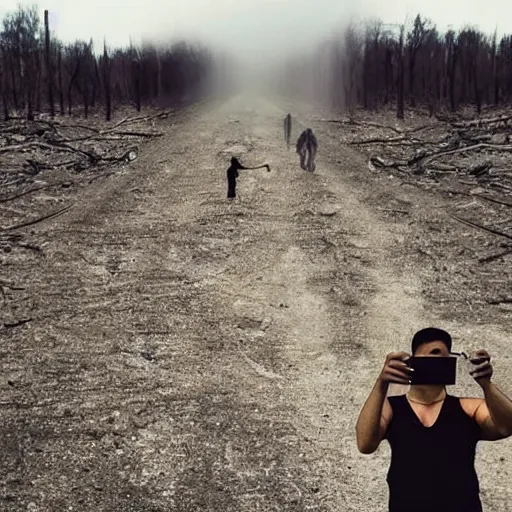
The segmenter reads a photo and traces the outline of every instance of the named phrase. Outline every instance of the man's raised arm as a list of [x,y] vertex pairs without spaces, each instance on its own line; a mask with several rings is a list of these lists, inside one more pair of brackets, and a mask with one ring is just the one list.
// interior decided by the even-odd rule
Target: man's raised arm
[[392,417],[392,410],[390,405],[386,398],[389,385],[392,382],[403,384],[409,384],[409,376],[407,373],[407,365],[402,361],[409,356],[404,352],[395,352],[388,355],[383,369],[361,411],[356,425],[357,447],[360,452],[366,454],[370,454],[376,451],[386,433],[390,421]]

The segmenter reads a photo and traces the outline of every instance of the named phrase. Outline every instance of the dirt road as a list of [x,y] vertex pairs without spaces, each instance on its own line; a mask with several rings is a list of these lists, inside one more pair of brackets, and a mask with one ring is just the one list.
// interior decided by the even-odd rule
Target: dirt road
[[[429,222],[439,222],[452,243],[468,229],[449,223],[433,205],[436,199],[369,173],[361,156],[336,143],[335,133],[314,123],[310,112],[301,111],[298,118],[318,131],[321,146],[314,175],[300,170],[297,155],[286,150],[282,132],[283,110],[266,100],[238,96],[225,104],[190,108],[178,123],[162,122],[167,135],[147,146],[133,166],[81,192],[70,211],[33,229],[48,235],[43,257],[2,255],[2,265],[24,290],[7,297],[10,316],[33,318],[31,322],[2,333],[1,426],[2,459],[0,509],[8,511],[269,511],[300,510],[377,512],[386,510],[389,449],[385,443],[372,457],[357,453],[354,430],[357,415],[381,368],[386,352],[407,349],[413,331],[432,324],[451,330],[459,349],[487,348],[496,359],[495,382],[510,395],[510,310],[464,309],[467,299],[462,289],[457,303],[434,300],[452,286],[448,269],[439,284],[431,261],[418,260],[416,245],[427,238]],[[512,445],[510,440],[479,445],[477,465],[486,512],[504,512],[511,501]],[[268,162],[273,170],[242,171],[238,187],[241,201],[226,202],[225,171],[233,154],[249,165]],[[464,374],[451,393],[481,396],[480,388]],[[408,217],[386,214],[378,208],[399,202],[412,210]]]

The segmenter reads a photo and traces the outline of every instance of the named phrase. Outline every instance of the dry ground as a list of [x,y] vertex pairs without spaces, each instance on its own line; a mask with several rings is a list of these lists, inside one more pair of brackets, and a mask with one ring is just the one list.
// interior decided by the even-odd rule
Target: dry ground
[[[389,451],[386,443],[371,457],[357,453],[354,429],[357,415],[381,368],[386,352],[407,349],[414,330],[434,324],[452,331],[457,349],[487,348],[495,360],[495,382],[511,396],[511,307],[478,299],[490,289],[497,294],[510,290],[510,256],[479,266],[473,258],[480,240],[491,245],[499,242],[451,220],[443,207],[448,199],[382,174],[371,174],[361,153],[338,142],[340,127],[315,122],[315,113],[303,106],[298,113],[301,126],[312,125],[321,143],[315,174],[300,171],[295,153],[286,151],[282,131],[283,108],[263,99],[237,97],[221,105],[207,104],[186,109],[178,118],[158,123],[167,135],[146,145],[137,160],[118,173],[59,197],[61,206],[74,205],[61,216],[21,230],[40,244],[42,252],[16,247],[0,256],[4,294],[2,307],[0,404],[1,424],[1,511],[178,511],[344,511],[377,512],[386,510]],[[512,443],[508,440],[479,445],[477,463],[485,512],[504,512],[512,500]],[[242,172],[238,188],[242,200],[229,204],[225,199],[225,171],[232,153],[248,164],[270,163],[272,169]],[[464,373],[451,393],[481,396],[480,388]],[[1,225],[10,225],[8,209],[3,208]],[[32,320],[15,328],[10,325],[23,319]],[[401,209],[408,214],[386,212],[381,209]]]

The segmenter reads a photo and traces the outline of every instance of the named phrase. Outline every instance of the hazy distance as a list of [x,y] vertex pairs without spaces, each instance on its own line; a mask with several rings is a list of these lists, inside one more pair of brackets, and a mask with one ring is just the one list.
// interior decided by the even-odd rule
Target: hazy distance
[[[327,36],[351,19],[377,18],[386,23],[403,23],[407,16],[412,19],[418,12],[434,21],[440,30],[445,30],[450,24],[456,29],[466,24],[472,24],[489,34],[497,28],[499,33],[512,33],[512,3],[508,0],[489,0],[484,3],[473,0],[432,0],[428,2],[412,0],[272,0],[110,0],[47,0],[39,5],[42,18],[43,8],[50,11],[52,28],[61,40],[71,42],[76,39],[89,40],[91,36],[99,49],[105,36],[110,46],[128,46],[130,36],[135,43],[140,42],[140,37],[166,40],[170,37],[188,36],[224,48],[255,61],[279,56]],[[18,0],[0,0],[0,16],[17,8]]]
[[[456,30],[469,23],[490,34],[497,29],[499,34],[512,32],[512,2],[508,0],[489,0],[483,4],[475,0],[432,0],[428,2],[416,0],[178,0],[54,0],[46,0],[38,6],[43,20],[43,9],[50,10],[50,24],[57,37],[65,42],[93,39],[96,51],[101,50],[105,37],[110,47],[125,47],[131,40],[138,45],[144,39],[156,42],[184,38],[193,42],[199,41],[219,50],[225,50],[245,64],[244,69],[252,75],[290,54],[302,54],[308,48],[338,32],[351,21],[362,21],[366,19],[378,19],[387,24],[397,24],[412,20],[417,13],[431,19],[442,32],[451,26]],[[0,0],[0,16],[17,8],[18,0]]]

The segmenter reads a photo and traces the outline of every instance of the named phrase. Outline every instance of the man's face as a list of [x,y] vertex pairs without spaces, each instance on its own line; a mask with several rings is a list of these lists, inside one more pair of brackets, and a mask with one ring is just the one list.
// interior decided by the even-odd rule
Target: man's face
[[419,357],[449,357],[450,355],[449,351],[446,345],[441,341],[433,341],[431,342],[425,343],[419,346],[415,352],[414,356]]

